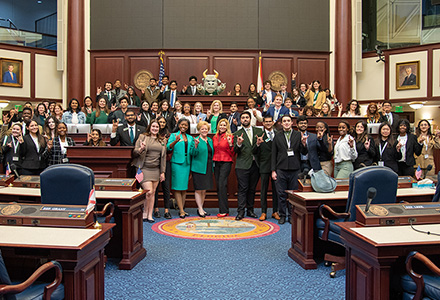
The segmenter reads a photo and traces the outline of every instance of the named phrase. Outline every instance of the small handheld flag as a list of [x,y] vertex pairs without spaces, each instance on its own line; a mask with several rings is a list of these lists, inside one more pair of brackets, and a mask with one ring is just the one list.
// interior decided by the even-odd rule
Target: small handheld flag
[[139,182],[143,181],[143,173],[141,169],[140,168],[139,166],[135,177],[138,182],[141,183]]
[[417,180],[421,179],[422,175],[422,170],[419,164],[415,173],[416,178]]
[[6,172],[5,170],[6,176],[9,176],[11,172],[10,166],[9,163],[9,161],[6,166]]

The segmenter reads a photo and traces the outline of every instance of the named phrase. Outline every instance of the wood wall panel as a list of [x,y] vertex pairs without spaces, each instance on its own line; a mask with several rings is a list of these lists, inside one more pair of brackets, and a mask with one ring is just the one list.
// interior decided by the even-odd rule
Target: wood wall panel
[[226,88],[225,92],[232,91],[236,83],[240,83],[242,87],[242,92],[247,92],[249,86],[252,82],[256,84],[257,76],[251,76],[257,73],[257,59],[254,57],[227,57],[213,56],[213,67],[219,74],[219,78],[221,81],[226,83]]
[[[146,70],[152,73],[155,78],[158,79],[158,75],[160,66],[160,59],[156,56],[128,56],[129,63],[128,64],[129,68],[128,73],[128,78],[124,78],[124,82],[126,82],[130,85],[134,86],[133,79],[137,72],[141,70]],[[140,90],[135,88],[137,94],[140,96]]]
[[113,82],[118,79],[122,81],[124,80],[124,65],[125,61],[124,57],[120,56],[116,56],[114,57],[97,57],[94,62],[95,68],[95,81],[94,83],[95,89],[91,91],[91,95],[96,95],[96,87],[100,87],[104,88],[105,81]]
[[298,72],[298,83],[303,82],[309,84],[314,80],[318,80],[321,82],[322,88],[327,88],[329,85],[329,62],[328,58],[310,58],[302,56],[297,58],[297,68],[296,72]]
[[270,74],[275,71],[279,71],[283,73],[287,78],[288,89],[290,89],[291,76],[292,70],[293,58],[283,57],[278,58],[274,57],[267,57],[269,58],[265,58],[262,60],[263,70],[263,78],[269,78]]
[[[195,74],[200,84],[202,80],[202,73],[206,68],[210,74],[215,68],[219,73],[219,79],[227,84],[226,91],[230,91],[237,82],[242,85],[242,90],[247,92],[248,86],[251,82],[256,83],[258,70],[258,51],[254,50],[165,50],[164,61],[165,72],[172,80],[177,80],[179,90],[188,83],[188,77]],[[114,82],[117,78],[133,86],[133,77],[140,69],[146,69],[153,73],[153,76],[158,77],[160,63],[158,54],[158,50],[115,50],[109,51],[99,50],[90,52],[91,58],[91,95],[96,94],[96,86],[103,86],[105,81]],[[263,67],[263,76],[265,80],[274,71],[282,71],[287,77],[290,88],[291,72],[298,72],[298,82],[310,82],[315,79],[320,80],[324,88],[329,84],[329,53],[282,51],[263,51],[262,55]]]
[[176,80],[180,91],[183,85],[188,85],[188,81],[189,77],[193,75],[197,77],[199,83],[201,82],[202,74],[204,70],[209,69],[209,56],[170,56],[166,58],[165,73],[169,75],[171,80]]

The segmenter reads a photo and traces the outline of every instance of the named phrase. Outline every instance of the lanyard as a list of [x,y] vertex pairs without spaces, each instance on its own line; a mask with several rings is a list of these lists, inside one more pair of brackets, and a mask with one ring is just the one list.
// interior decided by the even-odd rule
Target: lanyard
[[16,142],[14,137],[11,137],[12,139],[13,146],[14,150],[14,154],[18,153],[17,152],[18,146],[19,145],[18,141]]
[[427,136],[425,141],[424,142],[426,151],[428,151],[429,141],[429,136]]
[[291,142],[290,139],[292,132],[291,130],[290,133],[289,137],[287,136],[287,132],[284,133],[284,137],[285,136],[288,147],[289,149],[290,147]]
[[382,156],[385,149],[388,143],[389,142],[386,142],[383,147],[383,149],[380,144],[379,142],[380,157],[382,161]]

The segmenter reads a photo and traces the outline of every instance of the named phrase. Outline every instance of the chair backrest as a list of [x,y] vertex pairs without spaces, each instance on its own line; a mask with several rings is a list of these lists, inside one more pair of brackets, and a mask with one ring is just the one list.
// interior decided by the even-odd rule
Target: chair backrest
[[437,179],[437,183],[435,193],[432,200],[434,202],[439,202],[440,196],[440,180],[439,182],[440,176],[440,172],[438,172]]
[[94,172],[89,168],[81,165],[73,164],[61,164],[57,165],[53,165],[45,169],[40,175],[41,197],[41,204],[54,204],[77,205],[87,205],[90,193],[94,185]]
[[376,196],[372,202],[372,204],[388,203],[396,203],[396,198],[398,183],[398,175],[391,169],[387,167],[377,166],[369,166],[357,170],[351,173],[349,179],[349,190],[346,208],[346,212],[350,212],[350,218],[346,221],[354,221],[356,218],[356,205],[366,204],[367,198],[367,192],[370,187],[376,188],[377,192]]

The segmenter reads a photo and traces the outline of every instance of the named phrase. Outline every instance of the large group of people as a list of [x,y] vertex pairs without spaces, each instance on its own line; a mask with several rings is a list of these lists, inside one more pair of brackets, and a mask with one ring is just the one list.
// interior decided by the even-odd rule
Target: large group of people
[[[170,81],[165,75],[159,88],[156,78],[151,78],[148,86],[139,97],[132,86],[124,85],[125,91],[120,81],[106,82],[103,89],[98,87],[95,100],[88,96],[83,101],[83,107],[77,99],[71,99],[66,110],[58,103],[45,101],[34,106],[28,101],[20,112],[12,108],[8,114],[4,114],[1,135],[3,164],[6,169],[12,167],[20,174],[37,175],[49,165],[67,163],[66,147],[75,145],[75,141],[67,135],[67,124],[112,124],[109,145],[133,146],[133,176],[137,169],[143,173],[142,187],[147,190],[143,220],[150,222],[159,217],[157,186],[161,185],[165,209],[164,218],[171,218],[170,207],[171,191],[176,201],[181,219],[187,216],[185,205],[189,179],[193,179],[198,216],[203,217],[210,215],[204,210],[205,193],[216,185],[219,211],[217,217],[221,218],[229,215],[228,194],[228,179],[235,159],[235,170],[238,186],[237,196],[238,200],[237,221],[246,216],[258,218],[254,211],[254,199],[257,185],[261,177],[261,222],[268,217],[267,197],[269,184],[272,183],[273,199],[272,217],[282,224],[289,220],[290,211],[285,190],[298,188],[298,177],[308,176],[310,170],[323,170],[329,176],[346,179],[353,170],[376,164],[389,167],[400,175],[413,176],[417,165],[428,175],[435,174],[433,150],[440,149],[440,133],[433,134],[428,120],[419,121],[414,134],[410,133],[410,123],[393,112],[391,102],[369,103],[364,120],[359,120],[352,129],[346,118],[361,117],[360,104],[354,99],[348,102],[344,114],[342,105],[328,89],[323,89],[318,79],[307,85],[303,83],[296,86],[296,74],[292,74],[292,90],[287,92],[287,85],[282,83],[280,91],[275,92],[270,81],[264,82],[264,90],[258,92],[254,83],[249,85],[248,92],[244,93],[238,83],[228,95],[248,96],[246,103],[231,102],[228,115],[224,110],[222,101],[215,99],[205,111],[201,102],[182,103],[178,95],[198,96],[196,76],[189,77],[189,84],[178,90],[176,81]],[[91,129],[84,146],[107,146],[99,129]],[[339,115],[338,137],[335,141],[324,118]],[[374,140],[368,133],[368,123],[380,123],[378,137]],[[316,125],[314,133],[308,130],[309,117],[323,117]],[[196,136],[190,135],[190,129],[196,127],[198,132]],[[296,128],[293,128],[293,117],[296,117]]]

